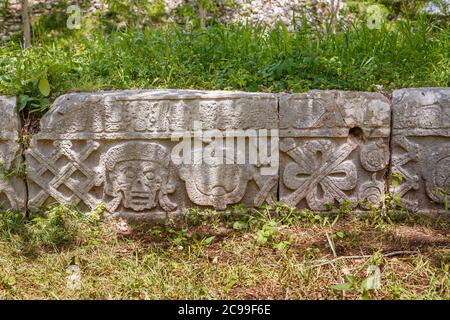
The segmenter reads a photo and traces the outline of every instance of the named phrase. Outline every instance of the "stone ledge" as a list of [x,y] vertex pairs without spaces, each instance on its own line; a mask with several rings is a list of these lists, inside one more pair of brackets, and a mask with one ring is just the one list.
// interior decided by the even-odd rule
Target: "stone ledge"
[[[302,94],[280,94],[187,90],[151,90],[117,91],[66,94],[56,99],[51,109],[41,120],[41,131],[33,136],[30,148],[26,150],[27,186],[16,177],[0,184],[0,198],[6,207],[18,210],[35,209],[56,202],[75,205],[87,210],[103,203],[111,213],[129,218],[164,219],[169,214],[177,214],[188,208],[197,207],[225,210],[236,204],[254,208],[280,200],[288,205],[320,211],[328,211],[345,201],[357,212],[383,207],[383,195],[389,191],[409,210],[423,213],[444,212],[444,203],[450,192],[450,88],[421,88],[396,90],[391,101],[379,93],[316,90]],[[0,137],[0,156],[7,171],[20,167],[19,123],[15,98],[0,97],[1,118]],[[188,155],[189,163],[182,162],[182,155]]]
[[[412,211],[426,213],[432,211],[444,213],[444,199],[449,200],[450,194],[450,88],[420,88],[416,89],[403,89],[393,92],[393,103],[392,154],[392,162],[391,173],[395,176],[390,181],[390,192],[396,195],[400,200],[402,206]],[[402,179],[396,179],[395,175],[400,175]],[[393,179],[402,181],[393,183]]]
[[[278,130],[277,96],[272,94],[214,91],[172,90],[154,90],[69,94],[58,98],[51,110],[41,119],[41,132],[33,137],[30,149],[26,153],[28,173],[29,207],[34,209],[54,201],[79,205],[84,208],[92,208],[103,202],[111,213],[127,217],[163,217],[167,214],[175,214],[194,206],[203,206],[221,210],[239,202],[250,207],[273,202],[277,194],[277,172],[267,175],[262,175],[263,163],[244,161],[250,156],[249,148],[235,148],[234,142],[239,132],[249,131],[243,141],[248,145],[251,139],[250,135],[260,130]],[[172,154],[175,149],[185,150],[183,143],[197,155],[212,149],[209,164],[194,157],[190,163],[175,163]],[[219,138],[226,134],[234,138],[230,146]],[[235,161],[238,157],[243,157],[242,164]],[[231,163],[222,166],[221,161]]]
[[20,169],[22,160],[21,155],[21,147],[18,142],[19,138],[19,133],[21,126],[19,117],[16,106],[16,98],[0,96],[0,209],[12,209],[18,211],[24,211],[26,207],[26,188],[25,183],[20,177],[19,169]]

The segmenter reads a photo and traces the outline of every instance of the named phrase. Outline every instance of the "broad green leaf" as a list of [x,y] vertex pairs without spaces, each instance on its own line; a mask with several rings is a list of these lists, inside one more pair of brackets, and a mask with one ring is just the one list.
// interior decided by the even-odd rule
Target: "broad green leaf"
[[353,285],[354,283],[355,285],[358,281],[356,277],[352,275],[347,275],[346,277],[348,282]]
[[224,291],[226,293],[228,293],[239,281],[238,277],[234,275],[233,275],[226,285],[225,284]]
[[361,300],[369,300],[369,294],[367,290],[363,290],[363,292],[361,296]]
[[337,232],[336,233],[337,237],[342,239],[342,237],[343,239],[345,235],[344,232],[339,231]]
[[274,248],[280,251],[284,251],[290,243],[289,241],[281,241],[281,242],[274,245]]
[[396,194],[394,194],[393,197],[393,199],[396,205],[400,205],[401,203],[401,199],[400,195]]
[[41,94],[46,97],[50,94],[50,85],[47,79],[45,78],[43,78],[39,80],[39,82],[38,87]]
[[263,232],[259,231],[257,234],[257,238],[256,240],[258,244],[263,245],[267,243],[268,239],[264,234]]
[[26,95],[20,95],[19,98],[19,111],[23,111],[25,108],[28,102],[29,100],[30,102],[30,97]]
[[208,245],[212,243],[215,238],[215,236],[212,236],[207,238],[202,242],[207,245]]
[[248,226],[249,225],[245,222],[239,221],[235,221],[233,225],[233,229],[238,230],[242,230],[247,228]]

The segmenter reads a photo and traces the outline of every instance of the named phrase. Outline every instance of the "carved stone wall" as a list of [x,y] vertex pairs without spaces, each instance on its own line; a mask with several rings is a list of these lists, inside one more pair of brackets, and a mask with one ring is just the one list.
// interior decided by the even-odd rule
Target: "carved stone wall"
[[20,119],[17,112],[15,98],[0,96],[0,209],[12,209],[18,211],[24,210],[26,199],[26,190],[24,181],[20,178],[21,154],[21,148],[18,142],[20,126]]
[[280,200],[288,205],[320,211],[333,209],[332,206],[345,201],[354,208],[367,209],[380,206],[380,202],[385,186],[385,177],[389,162],[390,110],[390,101],[381,94],[337,91],[314,91],[306,94],[283,95],[280,99],[280,161]]
[[393,92],[392,170],[393,176],[390,185],[391,192],[400,198],[400,206],[416,212],[445,211],[445,202],[449,200],[450,192],[450,88],[424,88],[422,89],[404,89]]
[[[103,202],[110,212],[128,217],[163,218],[168,213],[176,213],[186,208],[200,206],[223,210],[232,205],[241,203],[247,206],[261,205],[276,198],[277,186],[277,171],[270,175],[260,174],[265,163],[250,163],[234,164],[230,159],[238,156],[234,146],[231,151],[224,139],[219,139],[216,135],[225,135],[226,130],[269,129],[278,129],[277,100],[276,95],[232,92],[164,91],[134,91],[65,95],[57,99],[51,111],[45,115],[41,122],[41,131],[33,137],[31,147],[26,153],[28,173],[29,201],[30,208],[36,208],[55,201],[91,208]],[[189,142],[194,149],[192,153],[210,152],[210,162],[206,163],[195,158],[189,163],[174,163],[171,155],[174,148],[179,148],[182,141]],[[204,131],[216,129],[213,136],[200,136]],[[186,140],[172,141],[177,133]]]
[[329,211],[344,202],[357,212],[383,206],[383,195],[390,190],[396,203],[409,210],[426,213],[447,211],[450,186],[450,88],[424,88],[396,90],[391,100],[377,93],[334,91],[313,91],[302,94],[272,94],[214,91],[171,90],[121,91],[67,94],[57,98],[50,111],[41,119],[41,131],[33,136],[30,146],[26,152],[27,185],[20,179],[21,149],[18,142],[20,125],[15,98],[0,97],[0,146],[1,174],[7,178],[0,180],[0,209],[11,208],[18,210],[37,209],[47,204],[60,203],[76,205],[83,209],[90,209],[104,203],[110,213],[135,218],[165,218],[169,214],[177,214],[188,208],[197,207],[225,210],[239,203],[247,207],[257,207],[280,200],[290,206],[317,211]]

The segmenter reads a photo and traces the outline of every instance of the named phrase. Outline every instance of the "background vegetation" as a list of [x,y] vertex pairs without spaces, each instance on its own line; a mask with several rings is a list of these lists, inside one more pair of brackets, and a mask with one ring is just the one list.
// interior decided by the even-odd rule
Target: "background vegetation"
[[[369,28],[367,12],[360,5],[349,5],[350,21],[343,20],[335,28],[331,20],[316,24],[305,16],[296,16],[298,28],[290,30],[282,24],[269,27],[218,23],[215,14],[214,3],[204,4],[209,10],[206,28],[199,27],[197,2],[191,2],[177,11],[176,21],[162,23],[163,9],[157,1],[136,10],[126,9],[126,1],[111,1],[108,11],[88,14],[83,11],[81,29],[69,30],[66,25],[68,16],[62,6],[56,7],[54,15],[37,17],[33,21],[33,46],[23,51],[21,37],[14,38],[0,47],[0,94],[19,96],[21,111],[43,113],[55,97],[68,91],[149,88],[189,88],[279,92],[283,91],[300,92],[312,89],[337,89],[371,91],[380,90],[388,92],[400,87],[448,86],[450,78],[450,36],[449,19],[418,12],[420,1],[378,1],[384,4],[383,21],[379,29]],[[134,2],[137,8],[141,2]]]

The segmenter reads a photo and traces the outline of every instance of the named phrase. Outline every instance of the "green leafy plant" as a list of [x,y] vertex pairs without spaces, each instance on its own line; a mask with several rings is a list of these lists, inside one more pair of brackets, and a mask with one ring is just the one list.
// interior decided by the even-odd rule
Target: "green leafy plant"
[[18,166],[15,167],[9,170],[5,170],[3,162],[0,159],[0,177],[4,182],[8,182],[11,177],[17,177],[22,178],[26,176],[26,168],[25,163],[24,161],[20,161]]
[[449,210],[449,201],[450,187],[446,190],[445,190],[442,188],[437,188],[436,192],[442,199],[443,204],[444,208],[444,209],[447,213]]
[[74,232],[68,226],[64,217],[67,215],[67,209],[61,206],[58,207],[54,207],[43,216],[37,215],[32,218],[33,226],[33,231],[31,234],[31,242],[37,244],[52,247],[56,247],[68,242],[74,236]]
[[[404,177],[399,173],[392,173],[391,176],[391,187],[394,188],[398,187],[404,180]],[[392,199],[394,205],[400,207],[401,205],[401,198],[399,194],[395,193],[388,197],[391,199]]]
[[369,291],[376,290],[380,289],[381,283],[380,272],[378,266],[374,265],[370,265],[367,270],[367,275],[363,278],[359,278],[355,276],[350,274],[346,276],[346,282],[333,285],[331,289],[342,291],[355,291],[360,294],[360,298],[364,300],[368,300],[370,296]]
[[207,246],[212,244],[216,238],[216,236],[200,236],[200,237],[195,235],[192,239],[195,249],[200,253],[204,252],[203,251],[203,248]]
[[27,86],[30,88],[26,93],[19,95],[18,101],[18,105],[19,111],[23,111],[27,110],[31,113],[43,114],[49,107],[49,101],[48,97],[50,93],[50,84],[46,78],[41,78],[41,79],[33,81],[31,85]]
[[256,238],[256,242],[260,245],[264,245],[268,243],[269,241],[273,240],[273,237],[278,234],[279,230],[279,229],[278,225],[276,221],[271,221],[263,225],[261,229],[257,231]]

